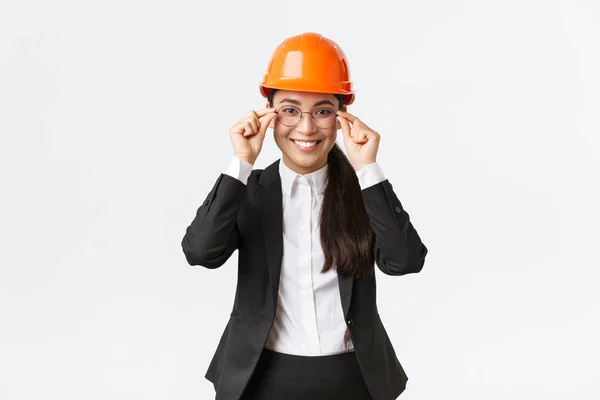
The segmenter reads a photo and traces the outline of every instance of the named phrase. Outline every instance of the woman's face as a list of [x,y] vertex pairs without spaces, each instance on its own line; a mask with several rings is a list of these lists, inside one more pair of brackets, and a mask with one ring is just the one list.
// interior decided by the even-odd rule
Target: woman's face
[[[338,123],[335,117],[339,106],[338,100],[334,95],[327,94],[280,90],[275,93],[273,100],[273,106],[278,110],[278,115],[271,123],[274,133],[275,142],[282,152],[282,161],[291,169],[300,174],[307,174],[324,167],[327,162],[328,154],[336,142]],[[335,122],[329,127],[325,128],[317,126],[309,113],[302,114],[302,118],[296,126],[287,126],[282,123],[283,119],[293,120],[293,116],[297,114],[297,110],[314,113],[318,111],[315,117],[320,119],[319,125],[324,126],[323,122],[332,117]]]

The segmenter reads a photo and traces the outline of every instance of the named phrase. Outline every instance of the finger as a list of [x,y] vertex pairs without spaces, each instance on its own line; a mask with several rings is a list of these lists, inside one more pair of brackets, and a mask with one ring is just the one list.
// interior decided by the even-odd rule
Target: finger
[[341,115],[352,123],[359,121],[359,119],[355,116],[347,112],[342,111],[338,111],[338,115]]
[[270,108],[264,108],[255,112],[255,113],[259,119],[260,118],[264,116],[268,113],[273,112],[277,109],[274,108],[272,107]]
[[261,136],[265,136],[266,131],[269,126],[270,122],[277,116],[277,114],[273,112],[268,114],[262,119],[260,123],[260,127],[258,131]]
[[250,124],[252,125],[253,129],[254,132],[258,132],[260,124],[260,123],[257,116],[255,115],[253,115],[249,120]]
[[244,137],[248,137],[253,135],[256,133],[254,129],[254,128],[250,122],[251,121],[246,120],[244,126],[244,131],[243,135]]
[[364,136],[364,139],[370,140],[371,139],[377,139],[379,135],[379,133],[367,127],[365,127],[365,128],[362,132]]
[[232,127],[231,126],[230,133],[241,134],[239,135],[244,135],[245,131],[246,123],[245,125],[245,120],[239,120],[241,121],[237,121]]
[[338,116],[337,118],[340,123],[343,133],[346,138],[350,138],[351,136],[350,131],[351,133],[351,128],[349,123],[344,117]]

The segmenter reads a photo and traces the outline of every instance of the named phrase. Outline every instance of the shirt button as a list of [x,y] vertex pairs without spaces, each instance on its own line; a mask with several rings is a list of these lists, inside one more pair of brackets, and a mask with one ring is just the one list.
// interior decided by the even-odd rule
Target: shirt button
[[399,213],[401,212],[401,208],[400,207],[396,207],[395,210],[398,214]]

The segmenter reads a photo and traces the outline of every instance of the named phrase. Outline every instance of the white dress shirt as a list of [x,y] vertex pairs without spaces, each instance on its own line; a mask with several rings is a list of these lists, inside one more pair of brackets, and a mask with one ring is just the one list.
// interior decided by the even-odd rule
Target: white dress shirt
[[[316,356],[343,353],[354,349],[343,314],[336,269],[321,273],[324,257],[320,241],[320,211],[326,186],[328,165],[309,174],[302,175],[292,171],[281,159],[279,166],[282,188],[283,216],[283,254],[276,316],[264,348],[282,353],[307,356]],[[371,163],[357,172],[361,190],[385,180],[385,176],[377,163]],[[252,169],[251,164],[234,156],[225,173],[246,184]]]

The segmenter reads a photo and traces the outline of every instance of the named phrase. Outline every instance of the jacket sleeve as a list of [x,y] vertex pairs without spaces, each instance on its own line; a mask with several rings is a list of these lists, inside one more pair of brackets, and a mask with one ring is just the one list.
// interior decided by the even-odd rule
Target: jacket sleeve
[[423,267],[428,250],[421,240],[416,230],[411,223],[409,215],[404,209],[396,195],[389,180],[385,180],[362,190],[363,200],[375,235],[374,252],[375,261],[379,269],[387,275],[402,275],[420,272]]
[[246,185],[239,180],[225,173],[221,173],[202,205],[198,209],[195,217],[187,228],[181,244],[185,256],[188,263],[193,266],[197,265],[212,269],[220,268],[238,247],[239,235],[237,224],[237,216],[245,195]]

